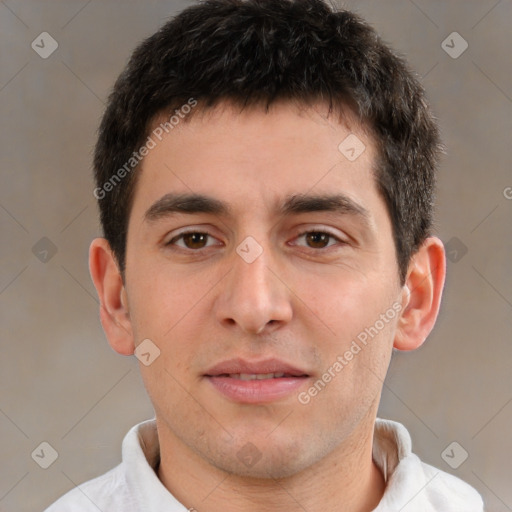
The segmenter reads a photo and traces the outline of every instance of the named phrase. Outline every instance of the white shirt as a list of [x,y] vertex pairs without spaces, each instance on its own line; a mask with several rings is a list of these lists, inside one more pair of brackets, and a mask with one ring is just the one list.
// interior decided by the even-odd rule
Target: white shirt
[[[155,419],[135,425],[125,436],[122,446],[122,463],[105,474],[73,489],[44,511],[46,512],[188,512],[187,508],[175,499],[159,480],[155,472],[159,459],[159,445]],[[386,480],[386,488],[381,502],[373,512],[484,512],[482,498],[471,486],[457,478],[422,462],[411,450],[411,438],[403,425],[392,421],[376,419],[373,458]]]

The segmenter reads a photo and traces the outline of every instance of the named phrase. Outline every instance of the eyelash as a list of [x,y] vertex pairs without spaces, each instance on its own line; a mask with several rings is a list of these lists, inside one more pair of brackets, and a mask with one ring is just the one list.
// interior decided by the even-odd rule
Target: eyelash
[[[347,245],[347,243],[335,235],[328,231],[319,229],[319,230],[310,229],[301,232],[295,237],[298,239],[306,235],[311,234],[320,234],[327,235],[330,239],[334,239],[337,243],[343,245]],[[186,231],[179,234],[172,238],[169,242],[165,243],[165,246],[171,246],[175,245],[178,240],[182,240],[184,236],[192,234],[206,235],[206,236],[211,238],[215,238],[214,236],[206,231],[198,231],[193,230],[189,231]],[[212,246],[212,245],[198,249],[191,249],[187,247],[176,246],[180,248],[179,249],[192,252],[198,252],[202,249],[205,249]],[[319,248],[306,247],[316,252],[321,250],[325,250],[331,247],[336,244],[329,244],[325,247]],[[217,245],[219,244],[212,244]]]

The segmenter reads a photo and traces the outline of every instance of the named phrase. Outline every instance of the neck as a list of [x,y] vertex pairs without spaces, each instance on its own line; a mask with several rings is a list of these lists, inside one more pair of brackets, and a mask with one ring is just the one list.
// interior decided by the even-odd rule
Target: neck
[[278,510],[320,512],[331,510],[338,512],[370,512],[376,508],[384,494],[385,483],[382,475],[372,459],[373,432],[374,420],[367,425],[362,422],[351,435],[330,453],[313,466],[301,472],[286,478],[276,479],[249,478],[227,473],[209,463],[187,447],[157,420],[160,444],[161,458],[158,475],[164,486],[182,503],[191,510],[214,512],[247,512],[257,510],[263,512],[274,512]]

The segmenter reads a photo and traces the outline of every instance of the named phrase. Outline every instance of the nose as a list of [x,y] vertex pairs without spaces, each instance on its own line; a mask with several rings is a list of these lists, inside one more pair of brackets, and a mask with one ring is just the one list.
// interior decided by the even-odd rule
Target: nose
[[233,254],[233,267],[221,283],[222,287],[215,304],[217,320],[229,328],[237,327],[247,334],[262,334],[265,330],[272,331],[289,322],[292,316],[291,292],[280,276],[277,266],[273,264],[268,255],[268,251],[264,251],[261,255],[250,263],[237,254]]

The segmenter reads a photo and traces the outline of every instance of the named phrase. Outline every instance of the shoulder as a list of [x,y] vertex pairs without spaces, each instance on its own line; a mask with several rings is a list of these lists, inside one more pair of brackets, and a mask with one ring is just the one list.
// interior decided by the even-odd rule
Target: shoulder
[[465,510],[463,512],[484,512],[484,506],[482,498],[478,492],[466,482],[455,476],[420,461],[421,467],[429,484],[425,489],[428,499],[434,510],[455,511]]
[[108,510],[113,512],[117,510],[122,510],[128,512],[129,508],[125,508],[130,500],[125,483],[125,478],[123,464],[121,464],[102,475],[77,486],[68,492],[47,508],[44,512],[98,512],[98,510]]
[[149,420],[133,426],[125,436],[122,445],[122,461],[119,465],[102,475],[77,486],[59,499],[43,512],[96,512],[100,511],[117,512],[131,512],[141,509],[141,504],[145,504],[149,501],[162,502],[169,501],[170,494],[161,483],[155,473],[155,468],[159,460],[159,444],[155,420]]
[[381,512],[398,509],[404,512],[432,512],[436,511],[451,512],[484,512],[482,498],[476,490],[464,481],[454,476],[421,461],[417,455],[413,453],[411,439],[407,429],[399,423],[388,420],[377,419],[375,429],[373,456],[375,462],[381,471],[386,481],[386,490],[381,503],[375,512]]
[[484,505],[480,494],[472,487],[461,479],[423,462],[412,452],[409,456],[403,457],[389,477],[383,503],[382,511],[399,509],[403,512],[484,512]]

